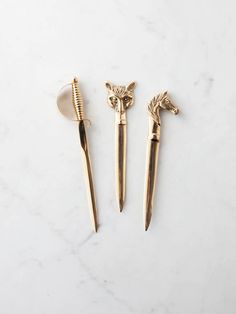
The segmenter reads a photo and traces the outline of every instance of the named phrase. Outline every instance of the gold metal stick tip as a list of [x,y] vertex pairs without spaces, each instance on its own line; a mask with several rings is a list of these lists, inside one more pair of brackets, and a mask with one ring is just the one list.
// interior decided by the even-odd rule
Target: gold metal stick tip
[[151,220],[152,216],[151,213],[147,213],[145,219],[145,231],[147,231],[150,225]]
[[124,199],[122,198],[123,199],[119,199],[119,211],[122,212],[124,207]]
[[93,218],[93,228],[94,232],[98,232],[98,229],[99,225],[97,220],[97,216],[96,214]]
[[78,77],[75,76],[73,80],[73,83],[78,83]]

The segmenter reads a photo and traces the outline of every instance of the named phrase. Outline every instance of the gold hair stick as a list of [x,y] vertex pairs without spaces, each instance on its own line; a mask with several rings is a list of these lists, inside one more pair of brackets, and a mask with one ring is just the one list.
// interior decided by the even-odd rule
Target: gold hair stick
[[133,105],[134,99],[134,94],[135,82],[130,83],[128,86],[118,86],[108,82],[106,82],[106,86],[108,91],[108,103],[115,111],[115,149],[116,147],[115,156],[115,163],[116,183],[116,187],[117,199],[120,213],[123,209],[125,199],[126,187],[126,141],[127,143],[126,134],[127,122],[126,115],[126,111],[129,107]]
[[144,216],[145,230],[147,230],[150,224],[152,215],[153,208],[153,204],[156,182],[157,169],[159,148],[160,136],[161,123],[160,114],[160,110],[166,110],[178,115],[179,110],[171,101],[166,91],[153,98],[149,104],[148,108],[149,116],[149,132],[147,148],[146,171],[145,181],[144,196]]
[[71,84],[66,85],[61,91],[58,97],[57,102],[60,112],[69,119],[78,121],[79,137],[80,141],[81,151],[84,168],[84,172],[87,189],[87,194],[90,210],[91,219],[93,228],[96,233],[98,227],[97,210],[95,194],[92,172],[90,157],[89,149],[86,132],[86,122],[90,122],[84,116],[84,106],[82,97],[79,88],[78,79],[74,78]]

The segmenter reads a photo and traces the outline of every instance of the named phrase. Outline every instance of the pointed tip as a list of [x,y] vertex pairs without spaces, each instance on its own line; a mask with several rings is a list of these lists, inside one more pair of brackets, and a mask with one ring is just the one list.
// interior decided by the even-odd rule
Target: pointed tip
[[145,229],[144,227],[145,231],[147,231],[150,225],[152,215],[151,217],[151,214],[146,214],[145,221]]
[[124,200],[119,200],[119,205],[118,203],[119,209],[120,214],[123,210],[124,206]]
[[145,225],[145,231],[147,231],[149,226],[147,225]]
[[99,227],[97,215],[97,209],[94,213],[93,211],[93,214],[91,218],[91,221],[93,229],[94,232],[97,233]]
[[97,223],[94,223],[93,228],[93,230],[96,234],[98,231],[98,227],[99,227]]

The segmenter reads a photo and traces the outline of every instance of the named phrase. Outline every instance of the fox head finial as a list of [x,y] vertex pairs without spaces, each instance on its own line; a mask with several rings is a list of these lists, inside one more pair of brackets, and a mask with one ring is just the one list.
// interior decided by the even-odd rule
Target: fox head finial
[[119,112],[123,112],[128,108],[133,105],[134,101],[134,94],[135,82],[130,83],[126,86],[115,85],[109,82],[106,82],[105,84],[108,91],[108,96],[107,101],[108,99],[108,104],[117,111]]

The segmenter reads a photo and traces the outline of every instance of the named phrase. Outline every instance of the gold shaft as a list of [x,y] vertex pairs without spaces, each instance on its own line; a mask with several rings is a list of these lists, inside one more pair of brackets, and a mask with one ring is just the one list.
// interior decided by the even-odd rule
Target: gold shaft
[[115,127],[115,137],[116,149],[115,156],[116,182],[117,199],[120,212],[123,210],[124,203],[125,199],[126,187],[126,124],[116,124]]
[[83,166],[84,164],[84,172],[85,180],[87,188],[87,195],[90,209],[90,213],[92,225],[95,232],[97,232],[98,228],[97,210],[95,193],[93,181],[91,162],[88,143],[87,138],[85,125],[84,118],[83,105],[83,101],[80,93],[78,84],[78,80],[75,78],[72,83],[72,95],[73,103],[76,113],[78,120],[79,135],[81,147]]
[[92,171],[89,150],[86,133],[85,125],[83,120],[79,122],[79,134],[81,147],[83,166],[84,164],[84,172],[85,180],[87,188],[87,194],[90,210],[91,221],[93,226],[94,231],[97,232],[98,228],[97,210],[95,192],[94,188]]
[[159,146],[160,132],[160,126],[151,118],[149,118],[149,137],[147,146],[146,169],[145,179],[144,196],[144,216],[145,230],[147,230],[150,224],[153,210],[153,206],[156,184],[157,169],[158,161]]

